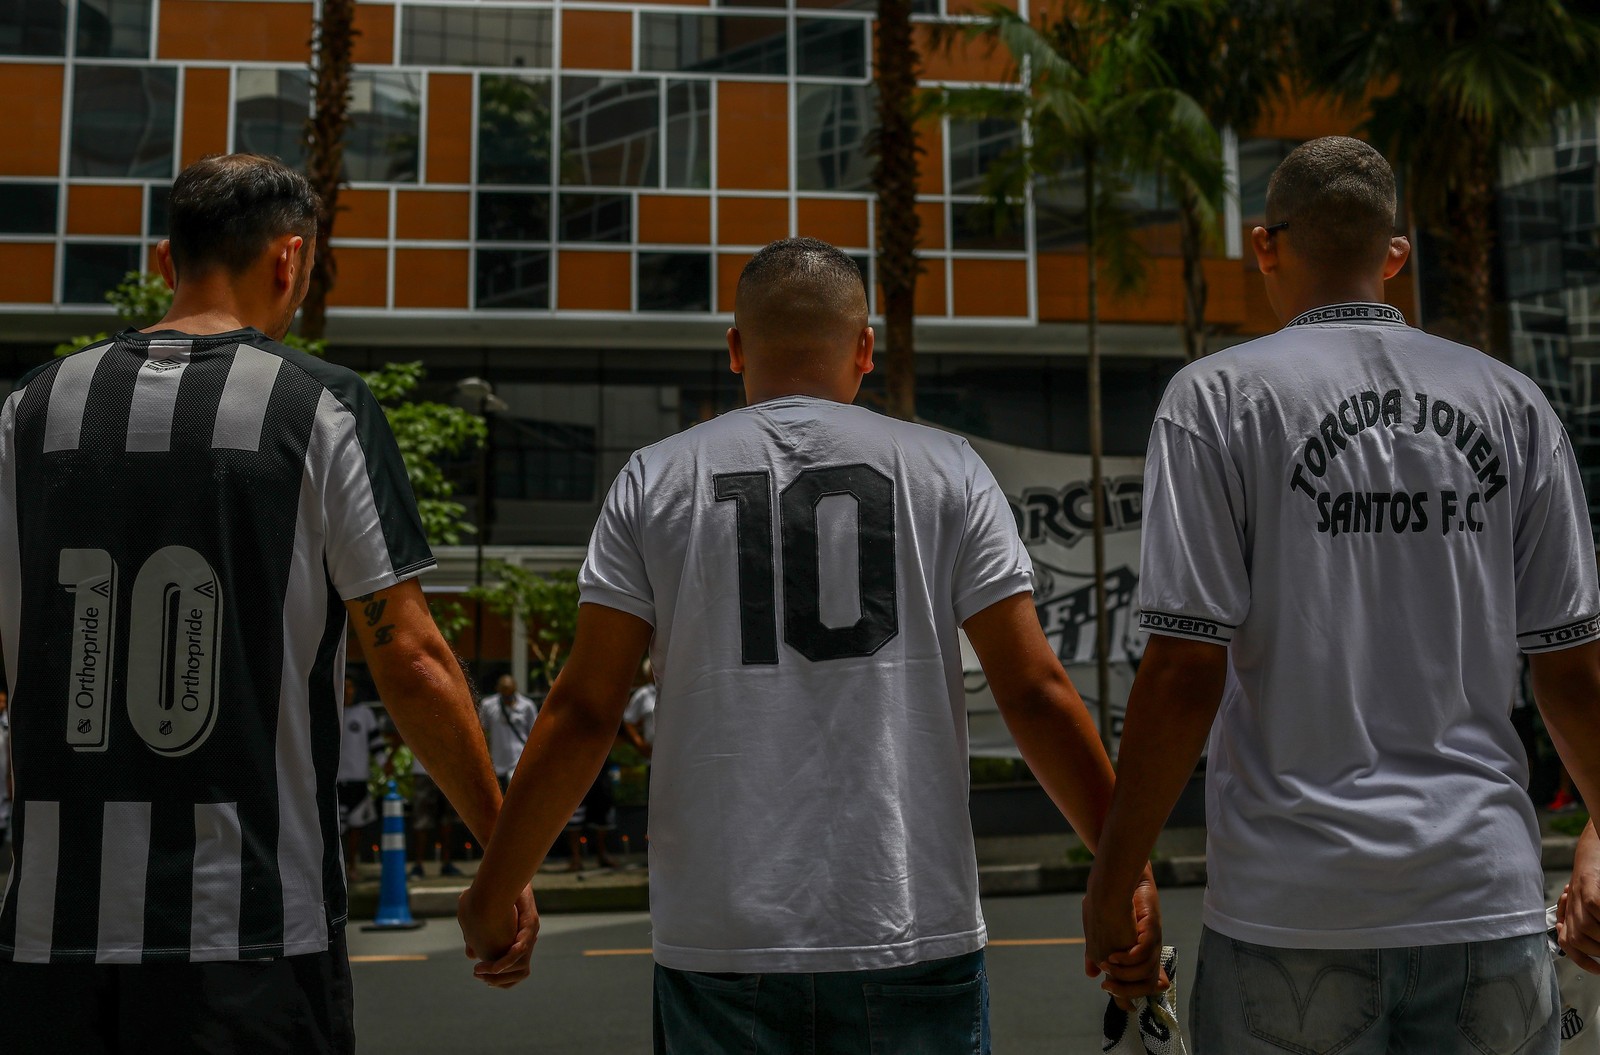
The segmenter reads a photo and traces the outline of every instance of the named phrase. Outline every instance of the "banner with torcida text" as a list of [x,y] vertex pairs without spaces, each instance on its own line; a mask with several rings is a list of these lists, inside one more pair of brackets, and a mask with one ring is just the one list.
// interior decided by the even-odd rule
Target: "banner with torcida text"
[[[1045,634],[1098,723],[1095,659],[1096,619],[1093,585],[1092,495],[1089,457],[1012,446],[967,436],[969,443],[990,468],[1006,496],[1035,570],[1034,602]],[[1119,739],[1124,708],[1136,664],[1145,642],[1138,628],[1137,594],[1144,460],[1141,456],[1103,458],[1106,519],[1106,576],[1111,672],[1111,705],[1113,740]],[[968,707],[971,755],[1018,758],[1018,751],[1002,721],[974,653],[963,637],[963,660]]]

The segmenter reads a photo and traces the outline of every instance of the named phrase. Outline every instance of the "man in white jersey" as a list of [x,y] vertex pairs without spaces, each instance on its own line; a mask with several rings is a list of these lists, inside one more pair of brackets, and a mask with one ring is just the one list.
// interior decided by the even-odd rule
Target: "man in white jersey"
[[1207,790],[1209,883],[1192,1006],[1197,1051],[1241,1055],[1262,1052],[1408,1052],[1555,1053],[1560,1038],[1554,976],[1546,941],[1539,830],[1526,789],[1526,759],[1509,717],[1521,649],[1530,659],[1538,705],[1585,798],[1600,803],[1600,583],[1579,473],[1563,427],[1532,380],[1479,352],[1415,330],[1382,301],[1383,283],[1404,265],[1410,246],[1393,234],[1395,187],[1389,165],[1366,143],[1335,136],[1298,147],[1275,172],[1253,245],[1282,331],[1195,362],[1174,379],[1158,412],[1147,457],[1140,624],[1152,635],[1130,698],[1116,793],[1086,902],[1089,956],[1116,946],[1099,928],[1119,924],[1142,862],[1210,735]]
[[[967,801],[967,741],[958,628],[965,627],[1018,745],[1052,798],[1092,847],[1112,777],[1084,707],[1044,637],[1031,600],[1031,566],[1005,499],[988,470],[961,438],[850,406],[873,359],[862,278],[849,258],[821,241],[795,239],[768,245],[742,272],[729,344],[732,370],[742,375],[749,405],[634,454],[608,495],[582,573],[578,636],[507,793],[505,820],[460,908],[469,947],[491,956],[512,939],[512,905],[612,746],[642,651],[649,645],[659,687],[651,791],[651,868],[656,1051],[669,1053],[772,1052],[988,1052],[984,932]],[[1131,954],[1106,985],[1130,996],[1158,987],[1159,919],[1148,882],[1115,937]]]

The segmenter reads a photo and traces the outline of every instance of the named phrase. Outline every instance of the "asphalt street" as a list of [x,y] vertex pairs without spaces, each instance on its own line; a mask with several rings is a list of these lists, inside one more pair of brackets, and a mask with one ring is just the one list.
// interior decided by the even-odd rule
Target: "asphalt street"
[[[648,918],[644,913],[545,916],[531,978],[512,991],[491,991],[472,980],[454,923],[437,919],[415,932],[367,933],[353,927],[349,941],[357,1004],[358,1050],[365,1055],[434,1055],[438,1053],[558,1053],[574,1055],[631,1055],[650,1052],[650,991],[652,972]],[[988,956],[995,1051],[1007,1055],[1097,1052],[1105,997],[1082,972],[1079,894],[989,899],[983,904],[991,938]],[[1200,888],[1165,890],[1162,901],[1167,943],[1178,946],[1181,972],[1199,941]]]

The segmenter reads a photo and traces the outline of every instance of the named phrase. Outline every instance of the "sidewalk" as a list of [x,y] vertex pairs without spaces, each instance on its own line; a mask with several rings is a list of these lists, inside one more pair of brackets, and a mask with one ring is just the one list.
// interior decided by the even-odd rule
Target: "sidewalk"
[[[1090,856],[1076,837],[1069,835],[1041,835],[978,839],[979,890],[984,897],[1084,891],[1090,868]],[[582,873],[566,873],[563,860],[548,861],[533,882],[540,913],[640,911],[648,910],[648,872],[642,854],[616,855],[625,864],[621,871],[602,871],[591,867]],[[1162,833],[1152,861],[1157,884],[1163,887],[1204,886],[1206,879],[1205,830],[1200,828],[1173,828]],[[459,862],[466,877],[437,878],[435,865],[427,865],[428,876],[409,884],[411,912],[418,917],[454,917],[457,898],[478,866],[476,861]],[[351,919],[370,919],[377,905],[379,870],[376,865],[362,865],[363,882],[350,887]],[[1548,870],[1571,868],[1576,839],[1547,830],[1543,839],[1543,866]],[[1541,812],[1541,824],[1550,818]]]

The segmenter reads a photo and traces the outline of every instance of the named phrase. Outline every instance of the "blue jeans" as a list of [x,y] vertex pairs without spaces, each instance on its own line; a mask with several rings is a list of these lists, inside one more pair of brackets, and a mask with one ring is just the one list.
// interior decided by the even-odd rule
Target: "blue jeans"
[[1300,1055],[1556,1055],[1559,1044],[1559,1001],[1553,959],[1544,933],[1492,941],[1406,948],[1335,950],[1281,949],[1231,939],[1204,929],[1190,998],[1194,1055],[1263,1055],[1288,1051]]
[[834,973],[708,974],[654,967],[654,1050],[657,1055],[990,1055],[988,986],[982,950],[971,954],[884,970]]

